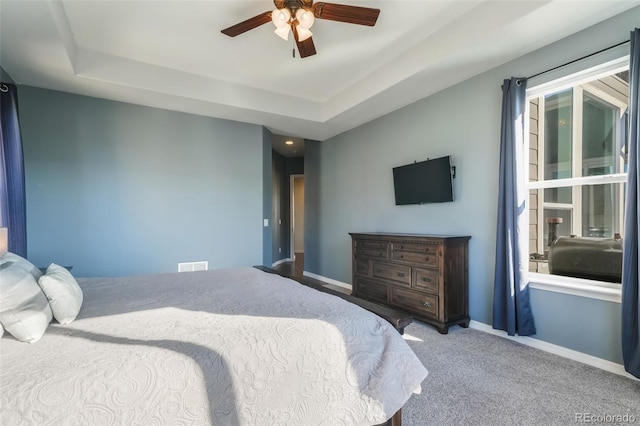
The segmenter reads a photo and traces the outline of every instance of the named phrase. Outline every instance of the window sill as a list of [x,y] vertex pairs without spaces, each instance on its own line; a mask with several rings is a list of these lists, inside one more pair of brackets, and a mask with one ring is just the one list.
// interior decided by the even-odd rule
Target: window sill
[[540,290],[549,291],[572,295],[576,296],[592,298],[617,303],[621,303],[621,286],[610,283],[604,283],[576,278],[564,277],[535,273],[528,273],[528,279],[531,288]]

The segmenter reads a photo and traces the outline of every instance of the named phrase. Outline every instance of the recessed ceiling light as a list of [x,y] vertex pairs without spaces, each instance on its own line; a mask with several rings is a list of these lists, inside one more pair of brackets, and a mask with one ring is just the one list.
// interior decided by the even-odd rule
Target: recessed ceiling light
[[294,142],[290,140],[288,140],[284,143],[287,145],[293,145]]

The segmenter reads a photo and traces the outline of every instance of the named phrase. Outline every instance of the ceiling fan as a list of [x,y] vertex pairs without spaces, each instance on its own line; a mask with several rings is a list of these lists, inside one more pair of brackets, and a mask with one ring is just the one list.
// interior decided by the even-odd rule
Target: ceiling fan
[[265,12],[220,31],[227,36],[234,37],[271,21],[276,27],[275,34],[288,41],[288,33],[292,31],[300,56],[303,58],[317,54],[310,29],[313,24],[315,18],[369,26],[374,26],[380,13],[379,9],[339,4],[319,2],[314,4],[313,0],[274,0],[275,10]]

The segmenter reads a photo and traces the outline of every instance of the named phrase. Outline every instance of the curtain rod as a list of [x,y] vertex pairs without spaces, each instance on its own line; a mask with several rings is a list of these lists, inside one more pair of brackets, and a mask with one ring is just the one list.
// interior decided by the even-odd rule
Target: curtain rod
[[552,68],[538,73],[528,77],[526,77],[527,80],[544,74],[560,68],[574,63],[598,54],[612,49],[631,42],[630,40],[626,40],[593,53],[584,56],[561,65]]

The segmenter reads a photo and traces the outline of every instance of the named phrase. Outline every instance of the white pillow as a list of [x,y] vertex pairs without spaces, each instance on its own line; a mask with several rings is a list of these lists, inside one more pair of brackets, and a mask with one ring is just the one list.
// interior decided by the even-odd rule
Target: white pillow
[[20,341],[35,342],[41,338],[52,318],[52,312],[46,297],[32,274],[17,263],[9,261],[0,265],[0,322],[5,330]]
[[69,324],[76,318],[80,310],[83,300],[83,293],[76,280],[66,268],[52,263],[47,269],[45,274],[40,277],[38,283],[49,301],[53,316],[60,324]]
[[15,263],[32,274],[37,281],[42,274],[41,270],[26,259],[14,253],[7,252],[0,257],[0,265],[10,262]]

